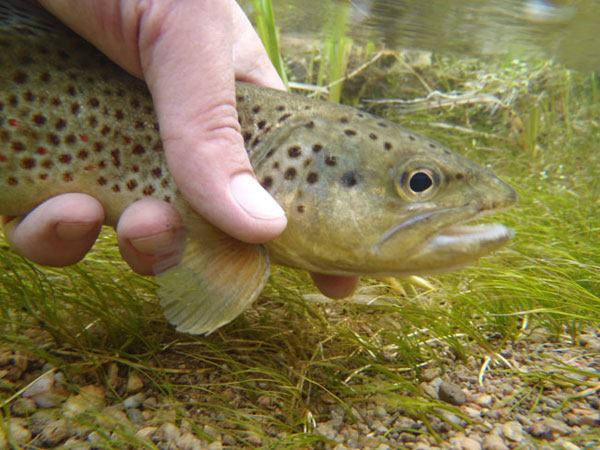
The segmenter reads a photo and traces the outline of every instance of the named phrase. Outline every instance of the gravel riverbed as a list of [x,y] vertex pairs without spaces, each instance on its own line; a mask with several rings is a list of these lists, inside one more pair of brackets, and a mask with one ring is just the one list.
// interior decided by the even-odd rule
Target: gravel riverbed
[[[441,408],[425,422],[392,407],[381,398],[350,404],[350,410],[342,408],[339,402],[324,401],[325,412],[310,420],[309,427],[297,432],[318,435],[322,438],[316,448],[340,450],[349,449],[448,449],[471,450],[600,448],[600,339],[597,332],[591,331],[580,336],[578,343],[569,345],[549,341],[544,334],[531,335],[527,340],[512,344],[483,370],[482,359],[468,358],[444,373],[432,366],[424,369],[419,387],[422,392],[446,405],[456,408]],[[121,375],[118,363],[113,363],[104,382],[89,384],[75,376],[66,381],[65,374],[39,359],[5,348],[0,350],[0,384],[4,412],[0,434],[0,448],[71,448],[75,449],[118,448],[152,448],[187,450],[233,448],[279,448],[282,441],[290,448],[289,433],[266,423],[264,429],[240,431],[223,411],[213,410],[197,395],[180,396],[180,404],[176,404],[136,372]],[[235,386],[218,386],[219,391],[235,405],[245,393],[237,391]],[[194,382],[201,383],[206,374],[199,375],[182,363],[178,378],[194,376]],[[262,396],[257,401],[261,409],[277,411],[271,397]]]

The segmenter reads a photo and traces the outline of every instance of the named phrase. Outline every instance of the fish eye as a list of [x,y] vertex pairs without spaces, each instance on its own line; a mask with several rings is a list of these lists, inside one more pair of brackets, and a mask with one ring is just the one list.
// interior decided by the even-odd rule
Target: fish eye
[[441,176],[437,170],[431,167],[425,167],[417,163],[418,164],[410,164],[409,167],[404,166],[404,169],[398,175],[395,182],[398,194],[404,199],[408,201],[425,201],[432,197],[437,191],[441,181]]

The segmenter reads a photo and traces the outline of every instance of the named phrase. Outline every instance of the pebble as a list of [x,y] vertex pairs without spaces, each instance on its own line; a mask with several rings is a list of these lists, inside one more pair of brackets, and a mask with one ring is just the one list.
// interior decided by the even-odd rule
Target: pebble
[[44,427],[38,437],[42,444],[48,447],[55,447],[63,441],[70,437],[70,428],[68,422],[64,419],[55,419],[44,426]]
[[463,450],[481,450],[482,448],[480,443],[473,439],[468,437],[463,437],[458,440],[457,445],[458,449]]
[[138,393],[127,398],[123,401],[123,405],[126,409],[131,408],[137,408],[142,404],[145,399],[145,394],[141,392]]
[[144,383],[142,378],[139,374],[135,372],[131,372],[128,378],[126,388],[126,392],[129,394],[136,394],[142,390],[144,386]]
[[494,399],[491,395],[487,394],[483,394],[475,398],[475,403],[480,406],[484,408],[490,408],[493,404]]
[[500,436],[493,434],[488,434],[485,438],[482,444],[482,450],[509,450],[509,447],[505,445],[504,441]]
[[552,418],[548,418],[544,421],[547,428],[555,435],[567,435],[572,432],[571,428],[563,422]]
[[220,441],[215,441],[211,443],[206,447],[206,450],[222,450],[223,446],[222,442]]
[[176,441],[179,438],[180,434],[179,428],[174,424],[170,422],[165,422],[160,426],[154,435],[154,439],[165,441],[169,443]]
[[175,442],[176,445],[179,450],[202,450],[204,447],[202,441],[190,432],[187,432],[180,435]]
[[21,417],[28,416],[34,413],[37,409],[35,402],[30,398],[26,398],[22,397],[17,399],[16,399],[11,408],[12,414],[15,416]]
[[136,432],[136,436],[142,439],[149,439],[153,438],[155,434],[158,429],[158,427],[154,426],[147,426],[140,429]]
[[459,386],[449,381],[443,381],[439,387],[438,393],[439,399],[445,402],[458,406],[462,405],[466,402],[466,398],[465,394]]
[[20,446],[27,444],[31,439],[31,432],[26,427],[26,422],[21,419],[15,418],[9,418],[6,424],[0,427],[0,448],[8,448],[8,439],[13,445]]
[[523,430],[522,426],[519,422],[515,421],[509,421],[502,425],[502,432],[505,437],[510,440],[514,442],[521,442],[524,438]]

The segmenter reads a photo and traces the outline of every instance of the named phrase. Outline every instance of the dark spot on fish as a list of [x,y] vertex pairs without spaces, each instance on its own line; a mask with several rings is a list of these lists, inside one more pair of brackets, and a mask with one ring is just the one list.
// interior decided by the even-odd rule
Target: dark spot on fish
[[325,161],[326,165],[331,166],[335,166],[337,165],[337,161],[335,156],[327,156],[325,159]]
[[25,72],[19,71],[13,75],[13,81],[18,84],[22,84],[26,82],[28,78],[28,76]]
[[249,142],[252,138],[253,134],[250,132],[247,131],[242,134],[244,141],[245,142]]
[[378,138],[378,136],[374,133],[370,133],[369,136],[370,139],[373,140],[377,140]]
[[71,106],[71,110],[72,114],[77,115],[81,110],[81,105],[78,103],[73,103]]
[[252,113],[256,114],[260,112],[261,108],[259,105],[255,105],[252,109]]
[[140,120],[137,120],[135,123],[134,128],[140,130],[145,128],[145,124],[144,121]]
[[20,152],[25,151],[26,148],[24,143],[23,143],[19,141],[15,141],[11,143],[11,148],[16,152]]
[[309,105],[305,105],[304,110],[307,111],[312,109],[313,108]]
[[276,108],[277,111],[279,112],[283,112],[285,110],[285,106],[281,105],[278,105]]
[[93,97],[89,100],[89,105],[95,108],[97,108],[100,104],[99,100],[97,98]]
[[41,180],[46,180],[48,178],[48,174],[46,173],[42,173],[38,175],[38,178]]
[[104,169],[106,166],[106,162],[105,160],[101,160],[98,164],[98,167],[102,169]]
[[135,98],[133,98],[132,100],[131,98],[130,104],[134,109],[138,109],[140,107],[140,103],[139,99]]
[[0,111],[3,111],[4,109],[4,103],[0,102]]
[[346,129],[345,131],[344,129],[344,134],[346,134],[348,136],[354,136],[358,133],[355,130],[351,129]]
[[295,168],[291,167],[285,170],[284,177],[286,180],[292,180],[296,178],[297,172]]
[[130,179],[127,183],[127,185],[126,185],[129,191],[133,191],[138,185],[137,181],[134,179]]
[[36,125],[44,125],[47,121],[46,117],[42,114],[35,114],[37,115],[33,116],[33,120]]
[[133,154],[137,155],[141,155],[145,153],[146,151],[146,150],[142,145],[138,144],[139,145],[134,146],[133,150]]
[[113,185],[112,190],[115,192],[120,192],[120,190],[121,190],[119,185],[118,184],[114,184],[116,185]]
[[162,175],[162,169],[159,167],[154,167],[151,172],[153,177],[156,178],[160,178]]
[[301,147],[299,146],[293,146],[289,148],[288,149],[288,156],[291,158],[296,158],[300,156],[301,154]]
[[71,162],[72,158],[73,157],[69,154],[64,153],[66,154],[62,154],[58,157],[58,161],[64,164],[67,164]]
[[73,177],[71,173],[69,172],[65,172],[62,177],[63,181],[68,182],[69,182],[73,181]]
[[359,113],[356,114],[356,116],[360,118],[364,118],[365,117],[364,114],[359,112]]
[[107,181],[104,177],[99,177],[97,180],[98,185],[100,185],[101,186],[106,185]]
[[251,145],[253,147],[254,147],[259,143],[260,143],[261,140],[259,136],[257,136],[252,140]]
[[64,141],[68,144],[74,144],[76,141],[76,137],[72,134],[68,134],[70,135],[65,136]]
[[103,136],[105,136],[109,134],[111,130],[111,128],[109,126],[105,125],[100,131]]
[[437,148],[437,146],[435,144],[431,143],[429,143],[429,147],[433,149]]
[[465,176],[465,175],[461,173],[457,173],[455,176],[456,179],[458,180],[462,180]]
[[68,95],[72,96],[76,96],[77,92],[76,93],[76,89],[73,85],[69,85],[71,86],[68,86],[66,91]]
[[19,101],[16,95],[15,96],[14,94],[9,97],[9,104],[14,107],[18,105],[19,103]]
[[241,102],[245,101],[245,97],[243,95],[239,95],[237,96],[236,97],[236,102]]
[[169,185],[169,180],[167,178],[163,178],[161,181],[161,185],[164,189],[165,188]]
[[122,98],[123,97],[125,96],[125,90],[123,88],[119,88],[117,91],[117,96]]
[[18,184],[18,180],[14,177],[9,177],[7,180],[8,184],[12,186],[14,186]]
[[277,162],[274,162],[272,166],[274,169],[278,170],[280,166],[279,163],[280,162],[275,161]]
[[297,207],[297,211],[300,213],[302,213],[306,210],[305,209],[304,205],[298,205]]
[[55,124],[55,128],[58,132],[59,131],[65,128],[67,124],[66,120],[61,118],[62,119],[57,120],[57,121]]
[[312,160],[311,158],[307,158],[304,162],[303,165],[305,168],[311,165],[312,164]]
[[112,162],[113,166],[117,168],[120,167],[121,164],[120,159],[120,149],[117,148],[117,149],[112,150],[110,153],[112,158]]
[[392,148],[392,144],[389,142],[385,142],[384,145],[385,150],[390,151]]
[[413,135],[410,135],[408,136],[411,141],[415,141],[416,139],[417,138]]
[[377,124],[378,126],[383,128],[387,128],[389,126],[384,122],[377,122]]
[[273,181],[272,177],[269,176],[265,176],[261,182],[261,185],[267,190],[272,187]]
[[59,106],[63,103],[62,102],[59,98],[55,97],[53,97],[50,101],[53,106]]
[[35,167],[36,166],[36,162],[34,158],[28,157],[24,158],[23,158],[21,162],[21,166],[25,169],[29,170]]
[[148,196],[152,195],[155,191],[155,189],[152,185],[148,185],[142,190],[143,195]]
[[315,153],[319,153],[323,148],[324,147],[320,144],[314,144],[312,148],[312,151]]
[[57,53],[58,57],[62,60],[66,61],[70,59],[70,55],[66,52],[63,50],[59,50]]
[[450,155],[452,153],[447,149],[443,149],[444,154],[446,155]]
[[286,120],[290,117],[291,117],[292,114],[291,113],[287,113],[283,115],[282,115],[278,120],[280,123],[285,121]]
[[360,175],[354,171],[350,171],[343,174],[343,175],[340,181],[343,186],[348,187],[352,187],[359,183]]
[[306,124],[305,123],[305,128],[309,129],[313,129],[315,125],[314,121],[311,121]]
[[32,56],[26,55],[22,57],[21,56],[20,61],[22,65],[29,65],[33,63],[33,58],[30,57]]
[[40,155],[45,155],[49,153],[49,150],[47,148],[43,147],[39,147],[36,153]]
[[162,143],[161,143],[157,144],[157,145],[153,147],[153,151],[158,152],[163,152],[163,148]]
[[82,160],[86,160],[89,155],[89,152],[86,150],[82,150],[78,152],[77,157]]
[[120,121],[121,120],[123,120],[124,116],[124,114],[122,110],[121,109],[117,109],[115,112],[115,118]]
[[56,146],[60,144],[60,137],[55,134],[52,133],[48,135],[48,142]]
[[27,90],[23,95],[23,99],[29,102],[33,102],[34,101],[36,97],[31,91]]
[[94,152],[98,153],[102,151],[104,148],[104,144],[101,142],[95,142],[94,145]]
[[306,179],[309,184],[313,184],[317,182],[319,178],[318,173],[314,172],[310,172],[307,177]]
[[154,113],[154,108],[151,106],[145,106],[144,109],[144,113],[148,115],[150,115]]
[[45,159],[41,164],[44,168],[48,169],[52,168],[54,164],[52,160],[48,159]]
[[262,120],[257,123],[257,127],[260,129],[263,129],[265,126],[267,122],[264,120]]
[[347,117],[342,117],[341,119],[340,117],[340,122],[346,124],[344,123],[348,123],[348,121],[349,121]]
[[96,117],[95,116],[91,116],[88,118],[88,122],[90,126],[90,127],[94,128],[98,125],[98,121]]
[[51,77],[51,75],[47,72],[45,72],[40,75],[40,81],[45,82],[43,83],[47,83],[50,81]]

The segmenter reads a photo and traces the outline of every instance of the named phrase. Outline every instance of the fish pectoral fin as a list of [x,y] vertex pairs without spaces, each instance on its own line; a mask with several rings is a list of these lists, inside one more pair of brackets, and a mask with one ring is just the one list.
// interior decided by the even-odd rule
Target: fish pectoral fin
[[[186,227],[186,246],[183,254],[175,255],[161,262],[155,269],[160,287],[158,292],[165,316],[177,331],[192,334],[208,334],[236,318],[255,301],[264,287],[269,276],[270,267],[267,249],[263,245],[243,243],[229,236],[205,222],[201,224],[194,223],[193,227]],[[171,267],[178,257],[182,257],[179,263]],[[164,271],[161,271],[161,267],[170,267]]]

